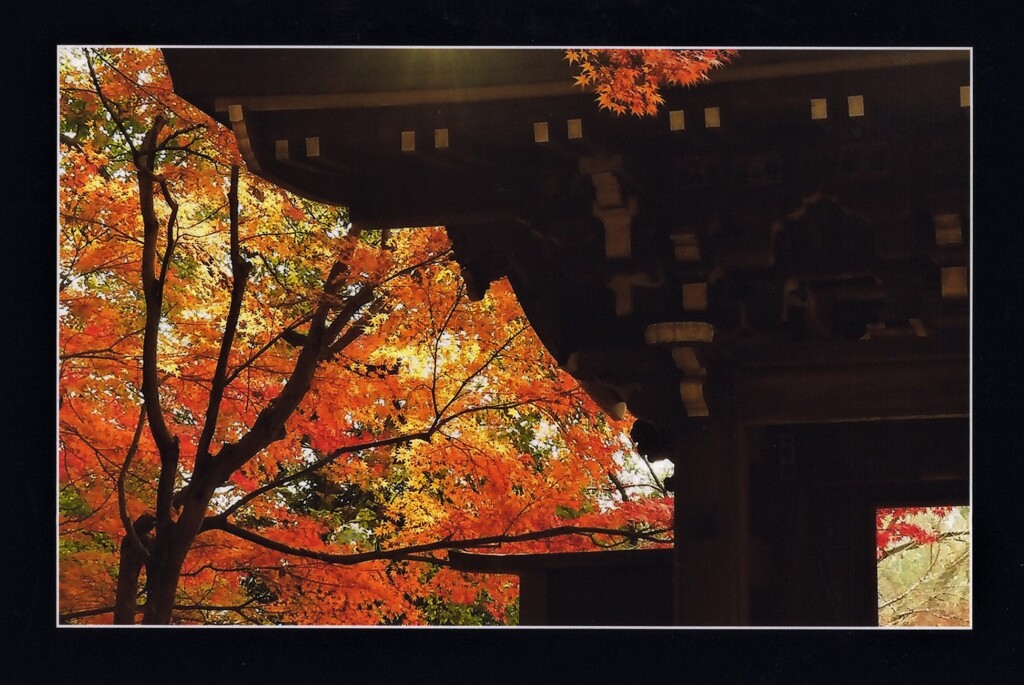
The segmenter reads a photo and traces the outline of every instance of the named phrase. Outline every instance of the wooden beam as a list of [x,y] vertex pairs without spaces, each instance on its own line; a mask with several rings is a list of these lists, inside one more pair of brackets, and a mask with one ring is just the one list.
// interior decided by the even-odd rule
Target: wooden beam
[[833,366],[810,365],[746,368],[740,371],[736,399],[741,420],[754,424],[790,424],[952,417],[969,416],[969,358],[959,358],[931,358]]
[[214,103],[216,112],[227,112],[230,105],[240,105],[248,111],[288,111],[387,107],[511,100],[568,96],[591,96],[588,92],[575,88],[572,82],[566,81],[453,88],[441,88],[368,92],[355,92],[300,95],[241,95],[216,97]]
[[881,49],[820,51],[813,52],[827,56],[813,60],[801,59],[765,64],[743,64],[743,56],[763,52],[759,50],[741,50],[738,58],[726,68],[712,72],[710,78],[713,83],[780,78],[813,75],[937,64],[970,60],[969,49],[951,50],[926,49],[889,50]]

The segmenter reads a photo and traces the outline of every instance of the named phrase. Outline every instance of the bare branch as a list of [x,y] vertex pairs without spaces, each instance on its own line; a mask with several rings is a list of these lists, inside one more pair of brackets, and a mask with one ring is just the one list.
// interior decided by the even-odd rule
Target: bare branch
[[[457,310],[458,306],[462,299],[465,293],[465,287],[463,283],[460,284],[452,304],[447,313],[444,320],[436,332],[435,338],[432,350],[433,369],[431,383],[431,394],[432,408],[436,416],[443,412],[439,407],[437,396],[438,364],[440,344],[442,339],[443,334]],[[433,313],[431,310],[431,318],[433,321]]]
[[96,90],[95,92],[117,128],[125,142],[133,154],[138,154],[131,137],[127,131],[121,118],[121,114],[116,108],[114,104],[107,99],[103,91],[94,67],[92,56],[92,51],[85,49],[85,54],[87,65],[91,80]]
[[[112,606],[106,606],[97,608],[84,610],[66,612],[59,615],[59,621],[62,623],[73,620],[95,616],[114,613],[116,607]],[[136,613],[141,613],[144,607],[140,605],[136,609]]]
[[452,396],[441,409],[438,415],[442,414],[450,408],[462,395],[462,394],[471,381],[478,376],[495,361],[502,352],[508,347],[523,333],[528,329],[528,326],[524,325],[507,339],[499,347],[495,349],[481,365],[462,381]]
[[344,454],[382,447],[396,445],[417,440],[428,440],[431,432],[425,431],[417,433],[405,435],[339,448],[318,460],[295,472],[280,477],[248,493],[230,505],[227,509],[216,516],[207,518],[204,526],[204,530],[215,528],[216,521],[225,519],[246,504],[256,498],[285,485],[308,476],[331,463]]
[[878,607],[879,610],[886,608],[912,594],[916,589],[922,585],[933,570],[938,560],[938,555],[930,555],[929,564],[926,570],[920,576],[917,581],[912,584],[902,593],[888,601]]
[[196,123],[198,124],[192,124],[180,129],[169,132],[163,143],[159,145],[158,149],[163,150],[168,149],[170,141],[184,135],[200,129],[204,129],[205,125]]
[[[84,153],[84,147],[81,142],[71,137],[64,133],[60,133],[60,142],[80,152]],[[97,172],[106,182],[111,180],[110,174],[105,165],[97,167]]]
[[143,561],[149,560],[149,552],[136,531],[127,511],[127,507],[125,487],[125,480],[132,461],[137,452],[145,420],[145,407],[140,407],[139,417],[132,441],[117,479],[118,508],[120,517],[130,543]]
[[348,325],[361,308],[370,303],[374,295],[376,286],[372,283],[363,286],[360,290],[346,300],[344,305],[326,330],[324,337],[324,348],[320,359],[325,359],[344,348],[344,345],[333,352],[335,340],[347,324]]
[[[888,550],[884,550],[878,560],[880,561],[899,553],[912,548],[919,547],[925,544],[932,544],[928,542],[923,543],[916,540],[910,540]],[[952,532],[943,533],[936,535],[936,541],[947,539],[969,534],[969,531],[950,531]]]
[[[268,350],[276,343],[281,340],[287,340],[291,334],[295,333],[297,327],[309,321],[313,317],[313,312],[309,312],[301,317],[272,338],[244,362],[232,371],[225,379],[225,386],[230,385],[239,375],[253,364]],[[302,341],[306,340],[303,336]]]
[[[327,316],[336,307],[336,292],[342,283],[342,275],[346,266],[338,260],[333,266],[326,280],[321,300],[311,315],[308,332],[292,372],[281,391],[258,415],[250,431],[234,443],[224,445],[214,460],[217,473],[207,485],[217,486],[227,481],[230,475],[270,444],[285,437],[285,423],[308,392],[318,365],[329,345],[333,342],[328,335],[332,332],[326,325]],[[362,305],[356,297],[349,299],[338,317],[353,316]],[[376,286],[367,285],[360,292],[368,301]],[[414,265],[398,272],[403,273],[418,267]],[[440,258],[435,255],[431,260]]]
[[169,268],[175,246],[176,246],[175,225],[179,206],[172,196],[166,179],[158,176],[154,175],[158,182],[165,202],[171,210],[167,221],[166,240],[165,250],[161,263],[161,267],[159,279],[162,284],[166,281],[166,275]]
[[446,425],[458,418],[472,413],[488,411],[503,411],[536,402],[539,398],[529,398],[520,400],[490,405],[483,405],[467,408],[436,421],[426,430],[359,444],[342,447],[334,450],[323,457],[295,472],[281,476],[243,496],[218,515],[205,518],[203,531],[217,528],[217,522],[224,520],[252,500],[287,484],[306,477],[334,462],[343,455],[382,447],[395,446],[419,440],[428,441]]
[[517,513],[509,522],[504,529],[502,534],[505,535],[511,530],[514,525],[527,511],[538,503],[538,500],[534,497],[531,498]]
[[184,145],[161,145],[161,151],[178,151],[201,158],[219,167],[223,164],[220,161],[210,155],[195,150],[191,147],[196,141],[194,140]]
[[221,519],[214,524],[214,528],[261,546],[281,553],[338,565],[352,565],[377,560],[407,560],[423,553],[438,550],[486,548],[507,544],[545,539],[555,537],[573,535],[590,537],[600,535],[669,544],[672,540],[659,537],[670,530],[664,529],[645,531],[612,529],[596,527],[572,526],[563,526],[527,533],[498,535],[458,540],[447,538],[436,542],[385,550],[345,554],[335,554],[299,548],[273,540]]
[[646,467],[654,483],[654,486],[647,486],[656,489],[664,495],[668,496],[668,491],[663,481],[659,478],[652,465],[646,458],[641,457],[641,460]]
[[[255,603],[256,599],[251,599],[241,604],[224,606],[195,604],[191,605],[178,604],[173,607],[175,611],[233,611],[237,612]],[[106,614],[115,613],[115,606],[105,606],[91,609],[65,612],[59,615],[59,621],[63,623],[73,620]],[[144,605],[137,605],[134,610],[135,615],[144,612]]]
[[129,338],[144,332],[144,329],[139,329],[128,332],[121,336],[107,347],[81,351],[73,353],[63,353],[58,356],[61,362],[79,358],[98,358],[114,360],[122,360],[121,356],[114,356],[115,352],[114,348]]
[[391,281],[440,261],[450,254],[450,249],[443,252],[433,255],[422,261],[403,268],[390,275],[379,283],[365,286],[347,301],[344,308],[328,329],[325,342],[328,346],[323,355],[325,359],[336,355],[364,333],[372,317],[383,310],[386,305],[386,300],[378,300],[372,304],[367,312],[349,325],[348,329],[341,333],[344,326],[350,323],[354,315],[364,306],[370,302],[378,289]]
[[238,183],[239,177],[239,166],[232,166],[230,179],[229,198],[230,226],[230,255],[233,277],[229,308],[214,375],[203,429],[198,442],[196,456],[196,472],[208,468],[210,446],[216,426],[221,401],[226,383],[226,372],[240,314],[242,301],[251,264],[242,258],[239,247]]
[[629,497],[626,489],[622,482],[617,478],[613,472],[609,471],[607,475],[621,496],[623,502],[629,501]]
[[[153,172],[156,139],[167,122],[159,115],[143,141],[141,150],[134,155],[135,165],[138,172],[139,198],[145,240],[142,249],[142,285],[146,300],[146,322],[142,345],[142,394],[150,429],[160,455],[160,477],[157,489],[156,512],[158,528],[162,529],[171,526],[171,503],[178,466],[178,437],[172,435],[165,421],[160,403],[160,380],[157,376],[157,349],[163,304],[164,279],[156,276],[156,246],[160,226],[154,205],[153,185],[157,178]],[[169,245],[163,259],[169,259]]]
[[285,437],[284,425],[309,390],[325,344],[325,321],[332,307],[339,277],[344,267],[341,263],[335,263],[326,281],[322,298],[310,318],[309,331],[291,374],[280,393],[259,413],[250,431],[233,443],[225,444],[214,460],[216,472],[208,485],[216,486],[227,481],[231,474],[270,444]]
[[[178,111],[169,103],[158,95],[153,93],[151,89],[131,78],[121,70],[118,66],[98,52],[97,57],[113,72],[138,93],[144,96],[164,111],[172,112],[176,116],[183,119],[188,118]],[[201,123],[191,125],[173,132],[166,139],[159,149],[175,149],[167,144],[176,138],[199,128],[209,128],[208,124]],[[215,164],[219,168],[223,167],[221,162],[212,157],[190,149],[185,149],[190,154],[201,157]],[[94,78],[94,82],[98,87],[98,83]],[[211,122],[216,127],[216,122]]]

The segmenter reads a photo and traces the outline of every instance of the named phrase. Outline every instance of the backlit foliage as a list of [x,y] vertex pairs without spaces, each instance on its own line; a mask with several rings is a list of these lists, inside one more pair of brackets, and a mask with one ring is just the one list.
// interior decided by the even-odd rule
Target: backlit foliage
[[[671,501],[656,475],[624,501],[609,478],[634,456],[622,422],[613,422],[559,369],[535,336],[506,281],[495,283],[482,301],[469,301],[442,227],[383,232],[353,230],[343,209],[307,202],[243,171],[237,181],[238,221],[231,221],[231,167],[241,162],[231,134],[175,95],[158,50],[66,50],[60,58],[59,255],[59,592],[62,621],[111,623],[126,524],[154,511],[167,452],[143,406],[143,380],[152,371],[159,390],[159,413],[181,450],[169,478],[175,492],[190,484],[206,466],[224,463],[284,404],[297,373],[312,360],[312,381],[267,443],[218,482],[176,581],[174,623],[411,624],[429,622],[503,623],[516,618],[518,589],[513,577],[462,574],[447,567],[446,548],[502,552],[592,549],[670,539]],[[139,189],[150,179],[137,165],[147,141],[155,144],[156,271],[163,270],[155,368],[147,370],[143,352],[150,311],[142,281],[146,235]],[[320,313],[327,343],[319,357],[304,355]],[[152,593],[145,567],[134,595],[140,612]],[[232,313],[232,287],[245,284],[236,315]]]
[[592,88],[598,94],[596,99],[600,109],[607,109],[618,115],[628,112],[636,116],[655,115],[664,100],[660,90],[667,86],[688,86],[709,80],[708,72],[727,63],[738,53],[734,50],[687,49],[683,50],[659,49],[579,49],[566,51],[566,59],[572,64],[580,66],[575,85]]

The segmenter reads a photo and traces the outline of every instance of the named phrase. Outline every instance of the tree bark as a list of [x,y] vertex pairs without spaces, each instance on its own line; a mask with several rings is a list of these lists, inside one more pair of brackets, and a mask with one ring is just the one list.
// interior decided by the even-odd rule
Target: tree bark
[[[135,623],[136,603],[139,577],[145,561],[142,551],[140,551],[127,534],[120,544],[120,555],[113,623],[120,625],[129,625]],[[155,520],[151,514],[143,514],[134,522],[133,527],[138,537],[147,548],[152,542],[151,533]]]
[[176,591],[181,568],[184,558],[184,554],[180,554],[180,559],[176,564],[171,544],[164,544],[159,556],[155,554],[147,568],[147,596],[143,611],[142,623],[150,625],[166,625],[170,623],[175,602]]
[[179,518],[164,534],[158,535],[147,568],[147,597],[143,613],[143,624],[165,625],[170,623],[176,600],[176,593],[184,561],[196,537],[201,529],[213,488],[195,488],[184,503]]

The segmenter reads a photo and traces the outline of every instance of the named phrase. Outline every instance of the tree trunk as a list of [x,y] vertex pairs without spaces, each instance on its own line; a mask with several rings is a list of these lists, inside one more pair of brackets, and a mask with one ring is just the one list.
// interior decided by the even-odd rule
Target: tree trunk
[[130,540],[126,537],[121,543],[116,595],[114,609],[114,624],[123,625],[135,624],[136,598],[138,592],[138,581],[143,564],[143,560],[137,549],[132,545]]
[[147,569],[147,598],[143,613],[143,624],[165,625],[170,623],[176,599],[176,592],[184,560],[201,528],[212,489],[210,494],[203,493],[187,498],[178,520],[169,527],[166,534],[156,539]]
[[176,554],[174,549],[165,549],[159,557],[155,554],[147,568],[147,597],[143,613],[142,624],[150,624],[165,625],[170,623],[175,603],[177,586],[185,554]]
[[[114,613],[114,623],[120,625],[134,624],[135,620],[139,576],[145,560],[142,553],[127,534],[120,544],[120,557]],[[133,527],[137,536],[146,548],[152,545],[151,533],[155,518],[149,514],[143,514],[134,522]]]

